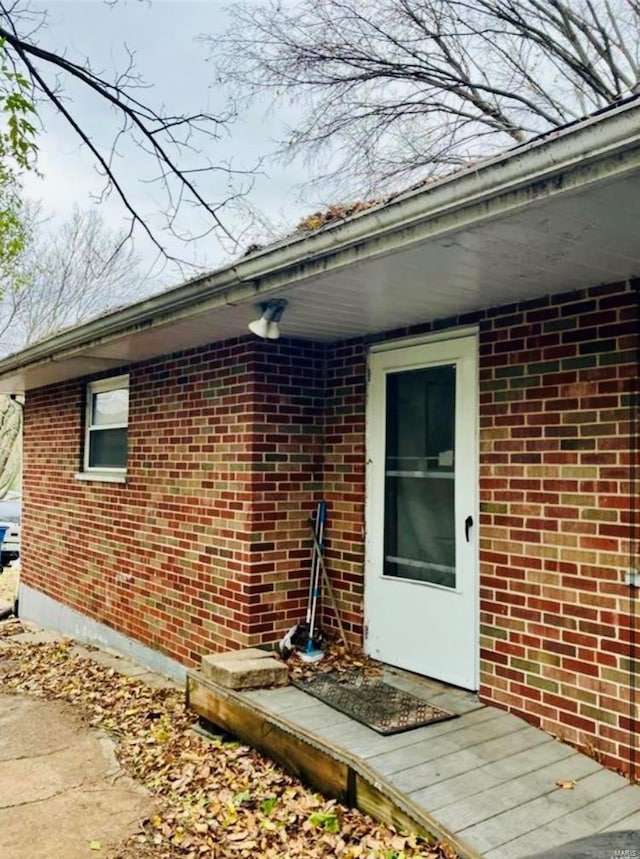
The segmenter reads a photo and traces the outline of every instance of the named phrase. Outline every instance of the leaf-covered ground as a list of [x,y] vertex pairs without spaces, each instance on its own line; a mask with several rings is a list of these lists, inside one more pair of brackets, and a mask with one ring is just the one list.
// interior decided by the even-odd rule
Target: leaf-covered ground
[[344,859],[456,859],[453,849],[441,843],[428,844],[417,837],[402,835],[355,810],[348,809],[309,790],[262,755],[238,743],[221,738],[210,740],[196,735],[192,730],[194,715],[185,709],[182,691],[172,688],[157,689],[73,653],[73,643],[29,644],[15,642],[10,633],[20,631],[19,622],[0,624],[0,679],[3,692],[67,701],[77,707],[89,724],[107,730],[118,743],[118,757],[124,769],[150,790],[157,800],[157,813],[141,825],[140,833],[111,854],[113,859],[195,859],[206,857],[244,859],[315,859],[319,857],[340,857]]

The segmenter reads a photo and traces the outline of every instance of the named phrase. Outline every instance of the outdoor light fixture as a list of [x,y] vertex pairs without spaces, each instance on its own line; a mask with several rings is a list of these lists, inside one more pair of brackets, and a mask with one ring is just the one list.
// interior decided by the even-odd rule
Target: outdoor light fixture
[[248,324],[249,330],[256,335],[264,339],[278,339],[280,335],[279,323],[287,303],[286,299],[273,299],[266,302],[262,302],[256,305],[260,313],[260,317]]

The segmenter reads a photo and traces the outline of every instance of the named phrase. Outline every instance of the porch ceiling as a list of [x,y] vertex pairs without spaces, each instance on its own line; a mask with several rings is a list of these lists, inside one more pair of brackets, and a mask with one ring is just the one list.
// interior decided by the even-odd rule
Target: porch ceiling
[[[493,168],[497,181],[490,191],[451,198],[451,188],[478,180],[471,171],[422,193],[425,212],[417,194],[397,203],[398,212],[387,206],[314,237],[289,242],[211,276],[79,328],[0,361],[0,391],[18,393],[25,390],[203,344],[247,334],[247,323],[255,317],[254,301],[270,297],[285,297],[289,302],[281,323],[282,336],[330,342],[397,328],[534,297],[640,276],[640,145],[636,136],[632,143],[607,156],[606,169],[596,158],[574,157],[570,169],[560,165],[506,186],[501,164]],[[397,216],[393,224],[388,220],[389,208]]]
[[[393,329],[534,297],[627,279],[640,274],[640,173],[635,182],[623,179],[567,197],[545,201],[474,225],[448,231],[336,271],[316,276],[279,292],[291,300],[280,325],[284,335],[332,341]],[[246,308],[236,308],[241,326],[247,322]]]

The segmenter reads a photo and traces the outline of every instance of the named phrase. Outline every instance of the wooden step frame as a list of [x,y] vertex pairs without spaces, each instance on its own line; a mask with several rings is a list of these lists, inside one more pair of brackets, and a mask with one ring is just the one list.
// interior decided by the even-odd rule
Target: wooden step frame
[[192,670],[187,673],[186,690],[186,705],[198,715],[271,758],[289,772],[324,795],[365,812],[375,819],[404,832],[415,832],[427,838],[449,842],[462,859],[482,859],[480,854],[439,824],[436,820],[388,783],[362,761],[329,741],[269,710],[237,691],[222,687],[206,677],[199,671]]

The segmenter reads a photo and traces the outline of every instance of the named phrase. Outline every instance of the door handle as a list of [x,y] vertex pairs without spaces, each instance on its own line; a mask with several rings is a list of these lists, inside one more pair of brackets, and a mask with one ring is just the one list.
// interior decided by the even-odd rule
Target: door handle
[[469,535],[470,529],[473,525],[473,517],[470,515],[465,518],[465,536],[466,542],[469,542]]

